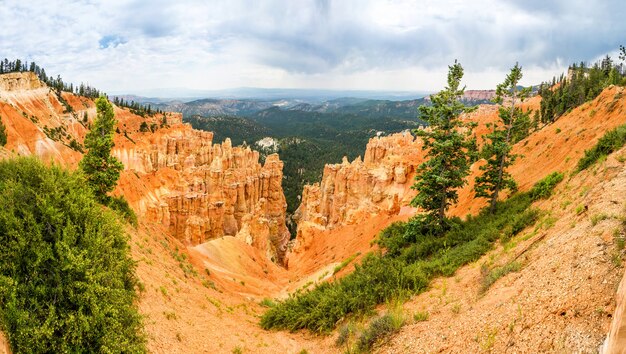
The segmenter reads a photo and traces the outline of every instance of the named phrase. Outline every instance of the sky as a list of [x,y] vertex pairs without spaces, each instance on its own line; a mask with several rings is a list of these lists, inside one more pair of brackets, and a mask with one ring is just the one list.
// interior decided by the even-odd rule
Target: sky
[[617,58],[618,45],[626,43],[626,9],[622,1],[534,0],[415,1],[395,0],[247,0],[202,1],[188,0],[146,1],[100,0],[0,0],[0,56],[38,62],[48,73],[60,74],[67,82],[86,82],[108,93],[139,93],[158,88],[181,88],[201,90],[213,90],[243,87],[352,90],[437,91],[443,88],[448,67],[456,58],[465,68],[464,82],[469,89],[493,89],[517,61],[524,69],[524,85],[537,84],[563,72],[571,62],[592,62],[607,54]]

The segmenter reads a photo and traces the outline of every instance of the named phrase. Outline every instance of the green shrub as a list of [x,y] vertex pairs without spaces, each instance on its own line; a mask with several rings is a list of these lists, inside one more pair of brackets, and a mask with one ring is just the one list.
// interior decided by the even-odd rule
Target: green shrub
[[61,353],[70,352],[145,352],[145,341],[142,331],[141,318],[133,304],[137,297],[135,289],[134,263],[129,256],[128,239],[114,215],[97,203],[92,191],[80,174],[68,172],[58,167],[45,167],[36,159],[21,158],[0,162],[0,326],[6,334],[13,352]]
[[1,120],[1,116],[0,118],[0,146],[5,146],[7,142],[7,136],[5,127]]
[[149,132],[150,130],[150,129],[148,125],[144,120],[140,125],[140,127],[139,131],[142,132]]
[[414,314],[413,318],[415,322],[420,322],[427,321],[429,317],[429,313],[426,311],[424,311],[422,312],[419,311]]
[[364,256],[360,264],[356,264],[354,272],[332,283],[322,283],[313,289],[296,293],[268,310],[261,318],[261,326],[265,329],[287,329],[293,331],[304,328],[321,333],[330,332],[338,323],[350,317],[369,314],[377,305],[424,291],[434,277],[453,275],[459,267],[477,260],[493,247],[494,242],[503,237],[512,237],[536,222],[539,212],[530,208],[533,201],[550,195],[555,185],[563,178],[562,174],[553,173],[535,185],[530,192],[516,194],[506,200],[498,203],[493,214],[485,210],[475,217],[469,216],[464,222],[457,218],[446,220],[448,232],[437,234],[428,229],[429,221],[416,216],[406,223],[394,223],[382,231],[377,242],[382,249]]
[[384,315],[373,319],[369,325],[361,334],[357,342],[357,348],[362,351],[369,351],[375,343],[388,336],[398,331],[404,323],[404,321],[402,317],[396,314],[388,313]]
[[541,180],[531,189],[530,193],[532,200],[545,199],[550,197],[554,188],[557,184],[563,180],[564,175],[561,173],[553,172]]
[[[449,221],[451,230],[442,236],[425,236],[414,233],[414,228],[420,230],[423,226],[418,221],[412,220],[403,225],[391,224],[392,230],[384,230],[380,235],[386,238],[379,243],[393,245],[394,251],[372,253],[365,256],[360,264],[355,265],[355,271],[332,283],[322,283],[312,290],[290,295],[288,299],[271,308],[262,316],[261,325],[264,329],[279,328],[295,331],[303,328],[322,333],[330,331],[342,320],[351,315],[364,315],[373,310],[376,305],[412,294],[421,292],[427,289],[430,280],[438,276],[450,276],[461,266],[478,259],[492,248],[493,242],[499,238],[502,230],[515,223],[515,230],[521,230],[536,219],[535,217],[520,217],[525,213],[536,213],[528,209],[532,201],[528,194],[519,194],[499,203],[494,214],[485,211],[476,217],[470,217],[465,221],[455,220]],[[404,228],[405,234],[398,232]]]
[[137,217],[133,209],[129,205],[124,196],[114,196],[112,197],[108,197],[107,204],[111,209],[117,212],[128,222],[132,225],[136,227],[138,223]]
[[266,307],[270,308],[276,306],[276,302],[273,300],[269,298],[264,298],[260,303],[260,305]]
[[597,223],[603,220],[610,218],[610,217],[608,214],[604,213],[598,213],[600,214],[595,214],[591,216],[590,220],[592,225],[593,226],[597,225]]
[[584,157],[579,160],[576,171],[579,172],[591,166],[601,159],[606,157],[611,153],[621,148],[626,142],[626,124],[618,127],[604,134],[593,148],[585,151]]
[[334,268],[333,273],[333,275],[337,274],[340,271],[353,261],[356,257],[360,255],[360,252],[358,252],[347,258]]
[[486,267],[481,268],[481,272],[483,276],[481,283],[480,294],[485,293],[497,280],[506,275],[512,272],[518,272],[521,268],[521,264],[515,261],[505,265],[501,267],[497,267],[489,271]]

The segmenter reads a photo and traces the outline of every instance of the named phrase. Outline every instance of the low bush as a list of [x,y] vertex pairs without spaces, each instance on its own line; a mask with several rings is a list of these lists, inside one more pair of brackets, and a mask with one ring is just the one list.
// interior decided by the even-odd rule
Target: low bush
[[489,270],[485,268],[481,269],[481,272],[483,276],[481,283],[481,287],[479,292],[482,294],[486,292],[497,280],[506,275],[512,272],[518,272],[521,268],[521,264],[515,261],[514,262],[508,263],[506,265]]
[[322,333],[331,331],[337,324],[350,316],[368,314],[379,304],[424,291],[435,276],[451,276],[462,265],[475,261],[492,248],[494,242],[503,236],[503,229],[510,238],[536,221],[538,213],[529,207],[535,198],[549,196],[560,175],[551,174],[532,189],[539,192],[517,194],[505,201],[499,202],[493,215],[487,211],[463,221],[456,219],[448,220],[450,231],[440,235],[424,235],[420,218],[415,218],[406,223],[394,223],[381,232],[378,242],[382,250],[366,255],[360,264],[355,264],[355,271],[332,283],[322,283],[312,290],[294,294],[262,315],[261,326],[266,329],[276,328],[294,331],[303,328]]
[[361,334],[357,342],[357,349],[361,351],[369,351],[375,343],[396,332],[404,325],[404,319],[401,314],[388,313],[384,315],[373,319],[365,330]]
[[354,259],[360,255],[360,252],[356,252],[358,253],[354,254],[343,261],[333,269],[333,275],[337,274],[340,271],[353,261]]
[[133,209],[129,205],[125,198],[122,196],[113,196],[108,198],[107,205],[113,210],[117,212],[128,222],[132,225],[136,227],[138,222],[137,217]]
[[114,214],[99,204],[82,176],[77,173],[70,173],[58,167],[45,167],[37,159],[21,158],[0,162],[0,327],[7,335],[13,353],[145,352],[145,343],[140,316],[134,304],[137,297],[135,289],[134,263],[130,257],[127,237]]
[[420,322],[427,321],[429,317],[429,313],[425,311],[421,312],[420,313],[419,311],[414,314],[413,318],[415,322]]
[[626,124],[618,127],[604,134],[593,148],[585,151],[584,157],[579,160],[576,171],[579,172],[588,168],[601,159],[606,157],[611,153],[621,148],[626,142]]
[[530,194],[532,200],[545,199],[551,196],[553,190],[555,186],[563,180],[564,176],[563,173],[553,172],[540,181],[531,189]]

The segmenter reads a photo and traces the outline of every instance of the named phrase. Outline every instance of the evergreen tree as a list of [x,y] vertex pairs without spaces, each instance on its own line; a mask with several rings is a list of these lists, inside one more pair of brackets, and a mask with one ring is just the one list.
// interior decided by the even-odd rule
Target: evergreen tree
[[[484,173],[475,179],[475,188],[476,197],[490,198],[490,212],[494,212],[500,191],[507,189],[513,191],[517,189],[517,185],[507,169],[515,160],[517,156],[511,154],[512,144],[517,140],[528,134],[528,113],[523,112],[520,107],[515,106],[518,99],[522,101],[531,93],[529,88],[518,91],[517,86],[522,77],[522,68],[516,63],[502,84],[498,85],[496,91],[496,102],[500,104],[499,111],[499,121],[490,124],[492,131],[484,136],[490,141],[483,146],[482,153],[487,162],[479,168]],[[502,105],[506,98],[506,106]],[[519,133],[521,127],[523,133]]]
[[148,125],[145,121],[140,124],[140,128],[139,131],[142,132],[148,132],[150,130]]
[[94,190],[96,196],[102,201],[108,201],[107,193],[111,191],[115,188],[120,172],[123,168],[123,164],[114,157],[110,155],[111,150],[114,146],[113,138],[116,121],[114,117],[113,107],[105,96],[96,99],[97,116],[94,121],[91,129],[85,138],[84,144],[88,151],[84,156],[80,163],[80,167],[85,173],[88,182]]
[[460,82],[463,76],[463,67],[456,61],[449,69],[446,88],[438,93],[431,96],[432,106],[419,106],[421,117],[429,123],[428,129],[414,131],[424,142],[422,150],[426,151],[427,160],[418,167],[415,182],[412,188],[418,190],[418,194],[411,202],[412,206],[419,207],[425,211],[426,222],[432,226],[431,230],[439,231],[446,228],[447,220],[445,214],[450,205],[458,200],[457,190],[466,184],[466,178],[469,174],[470,160],[469,151],[476,142],[472,137],[472,130],[475,125],[464,122],[460,119],[460,114],[469,112],[473,109],[464,105],[460,100],[466,88],[460,88]]

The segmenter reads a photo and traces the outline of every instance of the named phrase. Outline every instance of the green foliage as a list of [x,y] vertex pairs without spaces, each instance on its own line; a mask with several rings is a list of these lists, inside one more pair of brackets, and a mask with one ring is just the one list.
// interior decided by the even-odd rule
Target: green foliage
[[[410,118],[393,116],[363,115],[357,112],[341,113],[327,113],[271,108],[255,113],[249,113],[249,117],[226,116],[204,117],[196,116],[185,116],[184,120],[192,125],[195,129],[205,130],[214,132],[214,141],[220,142],[229,137],[235,146],[245,143],[258,150],[253,143],[265,137],[272,137],[278,141],[278,151],[261,151],[261,158],[270,153],[277,152],[284,163],[282,184],[287,203],[287,211],[291,216],[299,205],[301,193],[305,184],[310,184],[321,180],[324,165],[328,163],[340,163],[345,155],[350,161],[364,154],[363,150],[369,140],[381,131],[386,134],[412,129],[424,123],[418,119],[416,109],[412,107],[413,114]],[[295,224],[288,223],[293,235],[295,235]]]
[[[534,200],[530,193],[519,193],[499,203],[493,214],[487,211],[463,221],[457,219],[447,220],[449,231],[438,233],[433,231],[427,219],[416,217],[406,223],[394,223],[389,228],[382,231],[378,242],[384,252],[371,253],[365,256],[360,265],[355,265],[355,271],[332,283],[322,283],[312,290],[294,294],[265,313],[261,320],[261,326],[266,329],[277,328],[295,331],[303,328],[322,333],[330,331],[341,321],[353,316],[368,314],[379,304],[424,291],[432,279],[438,276],[450,276],[462,265],[475,261],[492,248],[493,242],[503,236],[511,237],[536,221],[537,212],[529,207]],[[546,189],[556,185],[550,182],[540,188],[543,192],[535,197],[547,196]]]
[[70,173],[58,167],[45,167],[36,159],[20,158],[0,162],[0,326],[7,335],[13,352],[62,353],[91,352],[145,352],[140,315],[133,305],[136,300],[134,266],[130,256],[127,236],[113,214],[98,204],[80,173]]
[[64,112],[62,113],[70,113],[74,112],[73,107],[66,101],[62,95],[61,90],[59,87],[55,92],[56,92],[56,96],[59,102],[63,105],[64,109]]
[[276,306],[276,302],[273,300],[269,298],[264,298],[260,303],[260,305],[266,307],[270,308]]
[[[479,167],[483,174],[476,177],[474,189],[477,197],[489,198],[490,202],[490,208],[493,213],[500,191],[505,190],[515,191],[518,185],[507,170],[515,160],[517,155],[511,154],[512,146],[515,140],[528,134],[528,124],[529,120],[528,113],[523,112],[520,107],[516,107],[517,99],[524,100],[530,93],[530,89],[524,89],[518,93],[518,84],[522,77],[522,68],[516,63],[502,84],[497,85],[496,96],[496,101],[502,104],[504,98],[507,98],[509,102],[507,107],[500,105],[499,110],[500,121],[492,124],[492,131],[484,136],[487,140],[481,152],[482,157],[486,159],[486,163]],[[519,133],[520,127],[527,131]]]
[[147,122],[143,121],[140,125],[139,131],[142,132],[149,132],[150,130],[149,126],[148,126]]
[[386,254],[392,256],[398,256],[406,245],[406,241],[404,237],[407,231],[407,223],[398,221],[391,224],[381,231],[378,237],[375,241],[380,247],[386,249]]
[[558,79],[554,78],[551,83],[542,83],[539,89],[539,94],[542,98],[540,112],[542,123],[551,123],[567,112],[586,102],[595,99],[602,91],[602,90],[610,85],[616,85],[622,83],[622,75],[617,65],[615,65],[610,57],[606,57],[589,68],[583,61],[579,65],[575,64],[569,67],[569,79],[562,76]]
[[458,200],[458,189],[465,185],[471,161],[470,151],[475,145],[475,140],[471,138],[473,126],[460,119],[460,114],[472,111],[460,101],[465,88],[460,88],[460,82],[463,76],[463,67],[455,61],[454,65],[449,66],[448,81],[448,86],[437,94],[431,96],[432,106],[420,106],[419,110],[422,118],[429,124],[429,130],[418,130],[414,132],[424,140],[423,149],[426,153],[426,161],[419,165],[415,179],[415,183],[412,188],[418,190],[416,197],[410,202],[412,206],[419,207],[425,211],[433,225],[440,228],[444,226],[445,213],[449,206]]
[[429,312],[425,311],[419,311],[414,314],[413,318],[415,322],[420,322],[427,321],[429,317]]
[[360,255],[360,252],[357,252],[343,261],[333,269],[333,275],[337,274],[340,271],[353,261],[356,257]]
[[585,151],[584,157],[579,160],[576,171],[579,172],[586,169],[591,166],[599,160],[622,147],[626,142],[626,124],[625,124],[605,133],[599,140],[593,148]]
[[97,116],[90,130],[85,137],[84,144],[88,151],[80,162],[80,168],[84,171],[88,184],[92,187],[97,198],[102,201],[106,201],[108,192],[112,191],[115,187],[120,176],[120,172],[123,168],[123,164],[114,157],[110,155],[111,150],[114,146],[113,139],[116,121],[114,117],[113,107],[109,102],[106,97],[99,97],[96,101]]
[[0,116],[0,146],[5,146],[7,142],[7,136],[6,129],[2,121]]
[[133,209],[129,205],[124,196],[116,196],[118,197],[113,196],[108,198],[107,204],[112,210],[116,211],[128,222],[132,225],[136,227],[138,223],[137,217]]
[[357,343],[357,348],[361,351],[369,351],[375,343],[379,341],[383,338],[387,337],[396,332],[403,326],[404,322],[403,317],[389,313],[372,320],[369,325],[361,334]]
[[482,276],[481,285],[479,292],[483,294],[499,279],[508,274],[512,272],[518,272],[521,268],[521,264],[515,261],[502,266],[489,270],[484,264],[481,268],[481,272]]
[[74,150],[82,153],[84,150],[83,151],[83,146],[74,139],[72,138],[68,146],[72,149]]
[[533,186],[529,193],[532,199],[532,200],[545,199],[551,196],[553,190],[556,185],[563,180],[564,176],[562,173],[554,172],[545,177]]

